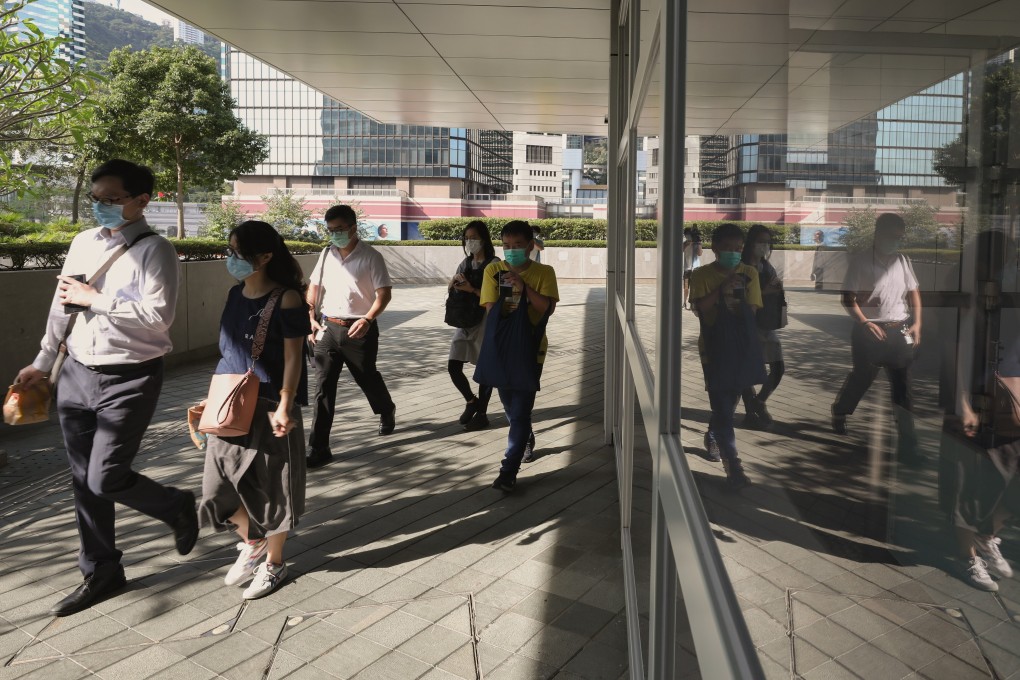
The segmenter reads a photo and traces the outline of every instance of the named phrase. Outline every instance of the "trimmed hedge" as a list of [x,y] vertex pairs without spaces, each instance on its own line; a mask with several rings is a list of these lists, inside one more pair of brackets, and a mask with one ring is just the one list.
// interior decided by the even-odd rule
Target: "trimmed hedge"
[[[605,241],[607,237],[607,220],[587,218],[548,218],[528,220],[530,226],[541,228],[546,241],[558,240],[565,241]],[[494,240],[498,239],[499,232],[505,224],[517,218],[499,217],[478,218],[468,217],[431,219],[419,222],[418,230],[428,241],[451,240],[459,241],[463,230],[469,222],[478,220],[486,224]],[[734,223],[745,232],[756,222],[736,221],[690,221],[684,223],[684,227],[697,228],[706,242],[710,239],[711,233],[717,226],[726,223]],[[639,219],[635,221],[635,236],[638,241],[657,241],[658,220]],[[796,243],[799,239],[800,225],[785,225],[767,224],[773,231],[777,242]]]
[[[27,268],[36,269],[53,269],[62,267],[73,235],[68,235],[64,240],[43,240],[27,236],[11,239],[0,239],[0,269],[22,270]],[[190,238],[186,239],[169,239],[174,245],[182,262],[220,260],[228,244],[225,240]],[[314,243],[291,241],[286,241],[287,246],[293,254],[307,254],[321,252],[323,245]],[[9,265],[2,260],[11,260]]]

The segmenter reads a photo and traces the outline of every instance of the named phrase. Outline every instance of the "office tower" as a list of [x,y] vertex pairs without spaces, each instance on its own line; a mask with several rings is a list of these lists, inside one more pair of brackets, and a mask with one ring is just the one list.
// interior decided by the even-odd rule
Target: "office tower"
[[[72,62],[80,61],[85,58],[84,0],[37,0],[23,7],[18,13],[18,20],[30,20],[49,38],[59,37],[68,38],[69,42],[62,45],[58,53],[62,57]],[[16,3],[8,1],[3,4],[9,7]],[[9,30],[18,30],[16,26]]]

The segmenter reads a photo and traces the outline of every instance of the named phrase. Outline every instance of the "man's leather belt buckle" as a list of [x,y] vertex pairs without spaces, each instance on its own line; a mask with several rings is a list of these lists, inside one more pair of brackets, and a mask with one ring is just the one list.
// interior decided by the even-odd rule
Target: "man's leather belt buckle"
[[323,316],[324,320],[328,322],[336,324],[343,327],[348,327],[352,326],[357,319],[347,319],[339,317]]

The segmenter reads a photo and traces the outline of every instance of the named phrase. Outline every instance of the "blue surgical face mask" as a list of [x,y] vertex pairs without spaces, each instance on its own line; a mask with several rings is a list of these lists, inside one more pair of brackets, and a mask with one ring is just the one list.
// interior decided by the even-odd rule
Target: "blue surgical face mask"
[[251,263],[235,255],[229,255],[226,261],[227,270],[233,278],[242,281],[249,277],[254,273],[254,269]]
[[528,260],[526,249],[521,248],[519,249],[508,249],[504,248],[504,260],[511,266],[521,266]]
[[342,249],[346,248],[350,244],[351,236],[349,231],[330,232],[330,242],[335,246]]
[[734,269],[740,262],[742,253],[733,251],[723,251],[718,254],[718,260],[721,266],[727,269]]
[[112,229],[119,227],[124,223],[123,210],[123,206],[114,204],[108,206],[98,202],[92,204],[93,214],[98,224],[102,227]]

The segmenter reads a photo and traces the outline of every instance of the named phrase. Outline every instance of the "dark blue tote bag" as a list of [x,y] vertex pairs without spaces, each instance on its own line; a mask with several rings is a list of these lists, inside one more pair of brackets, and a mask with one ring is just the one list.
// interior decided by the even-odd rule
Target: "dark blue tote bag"
[[532,326],[527,313],[528,307],[527,296],[522,291],[520,305],[505,318],[500,315],[503,304],[502,296],[486,315],[483,340],[473,378],[476,383],[490,387],[526,391],[540,391],[540,378],[537,363],[538,353],[549,315],[548,310],[536,326]]
[[736,311],[731,311],[721,299],[716,307],[717,313],[715,324],[709,325],[702,320],[701,329],[709,364],[703,366],[706,388],[710,391],[738,392],[748,387],[764,383],[767,377],[763,352],[757,332],[754,312],[749,304],[742,302]]

